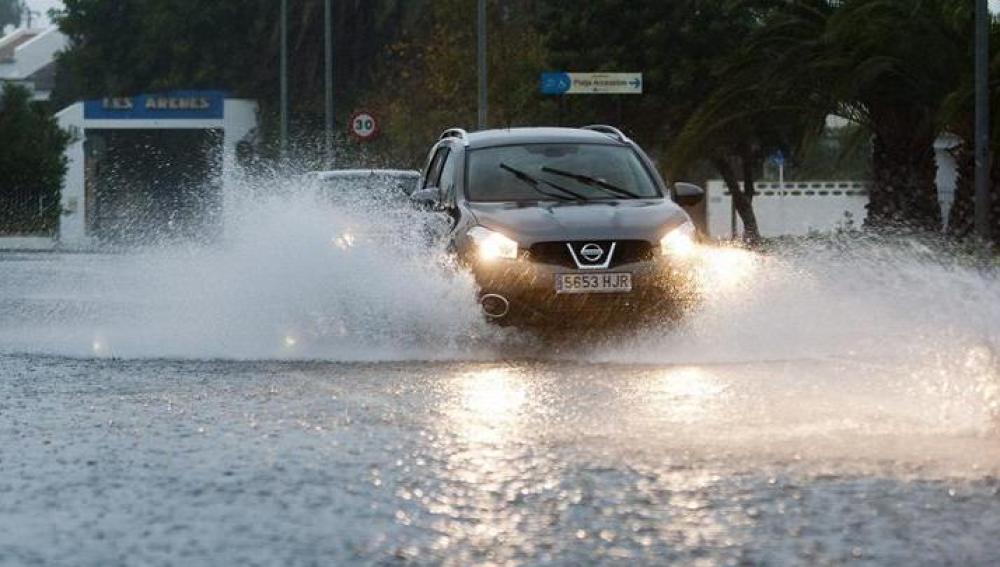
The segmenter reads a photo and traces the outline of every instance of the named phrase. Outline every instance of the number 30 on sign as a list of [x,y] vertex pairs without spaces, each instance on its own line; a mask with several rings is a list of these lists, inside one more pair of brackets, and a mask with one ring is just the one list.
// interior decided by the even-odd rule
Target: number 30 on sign
[[350,132],[354,137],[360,141],[370,141],[377,137],[379,130],[379,126],[375,116],[368,112],[361,111],[356,113],[351,117],[350,124]]

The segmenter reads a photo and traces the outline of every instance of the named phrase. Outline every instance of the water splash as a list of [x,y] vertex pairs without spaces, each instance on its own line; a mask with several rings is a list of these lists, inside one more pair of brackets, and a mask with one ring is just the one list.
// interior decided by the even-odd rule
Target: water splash
[[476,303],[473,278],[450,263],[433,242],[444,221],[432,215],[419,215],[399,203],[359,200],[333,203],[311,190],[287,187],[233,202],[227,211],[225,238],[211,245],[165,245],[110,255],[68,255],[7,259],[6,277],[0,287],[0,349],[100,357],[269,358],[315,358],[355,360],[474,358],[482,356],[482,341],[504,334],[483,321]]
[[[981,269],[915,242],[886,243],[854,239],[814,240],[762,254],[734,248],[701,248],[695,260],[705,299],[679,326],[658,326],[613,336],[602,342],[552,350],[525,334],[485,324],[476,304],[473,278],[449,261],[438,243],[447,219],[415,211],[384,192],[348,190],[355,198],[328,199],[298,181],[278,178],[237,183],[239,194],[227,196],[225,238],[208,246],[171,244],[108,255],[7,256],[0,282],[0,351],[39,352],[82,356],[216,358],[311,358],[332,360],[566,358],[619,363],[698,364],[799,359],[855,359],[874,364],[914,365],[919,374],[932,367],[964,374],[967,351],[978,348],[989,353],[991,374],[1000,342],[1000,279],[995,269]],[[924,364],[941,359],[943,367]]]

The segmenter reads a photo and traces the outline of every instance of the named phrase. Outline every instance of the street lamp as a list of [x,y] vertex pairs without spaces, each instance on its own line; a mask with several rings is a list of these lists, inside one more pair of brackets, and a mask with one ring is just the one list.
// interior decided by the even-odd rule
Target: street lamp
[[287,48],[287,0],[281,0],[280,7],[280,61],[279,65],[280,81],[280,150],[281,158],[283,159],[287,156],[288,134],[288,92],[287,61],[288,57]]
[[325,59],[324,72],[325,94],[325,143],[324,148],[327,168],[333,165],[333,140],[334,118],[333,77],[333,46],[332,13],[332,0],[325,0],[324,20],[325,30]]
[[990,239],[989,198],[989,104],[988,81],[988,40],[990,17],[987,7],[987,0],[976,0],[975,65],[975,229],[978,236],[985,241]]
[[486,5],[485,0],[478,0],[478,31],[477,35],[478,75],[478,112],[477,129],[482,130],[486,128],[487,122],[487,77],[486,38]]

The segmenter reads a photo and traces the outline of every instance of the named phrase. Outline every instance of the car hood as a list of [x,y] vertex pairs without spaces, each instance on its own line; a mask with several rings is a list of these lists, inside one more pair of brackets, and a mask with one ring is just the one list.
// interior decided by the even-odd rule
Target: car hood
[[689,220],[687,214],[676,204],[666,199],[644,199],[638,200],[594,201],[586,202],[471,202],[466,204],[481,226],[501,231],[526,246],[539,242],[568,240],[644,240],[655,242],[671,229]]

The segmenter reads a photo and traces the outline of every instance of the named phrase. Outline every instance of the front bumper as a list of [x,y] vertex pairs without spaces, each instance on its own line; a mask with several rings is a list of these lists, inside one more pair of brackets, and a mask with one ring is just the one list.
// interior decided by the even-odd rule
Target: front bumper
[[[510,302],[510,310],[504,320],[515,323],[528,322],[567,324],[627,323],[648,318],[676,317],[698,300],[694,284],[688,269],[658,257],[652,260],[620,264],[605,270],[579,270],[551,264],[533,262],[522,258],[517,260],[476,261],[469,264],[483,294],[496,294],[504,297]],[[627,292],[583,293],[556,293],[556,277],[563,274],[598,274],[623,272],[632,273],[632,290]]]

